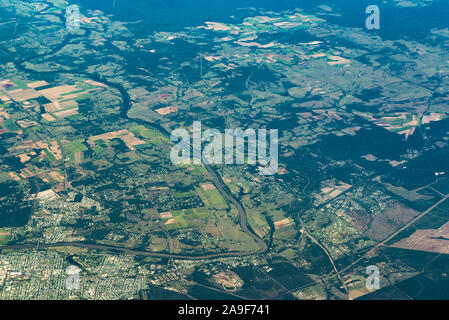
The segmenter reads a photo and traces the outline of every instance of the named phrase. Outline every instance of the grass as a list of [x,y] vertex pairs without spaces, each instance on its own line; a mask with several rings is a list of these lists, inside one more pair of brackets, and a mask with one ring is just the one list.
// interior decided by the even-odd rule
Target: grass
[[195,187],[195,189],[203,202],[207,207],[211,207],[217,209],[217,210],[229,208],[226,202],[219,192],[216,189],[212,189],[206,190],[200,187]]
[[153,144],[158,145],[163,143],[168,142],[168,138],[163,135],[160,131],[150,128],[148,128],[142,125],[136,125],[134,126],[133,126],[128,130],[132,132],[132,133],[140,135],[143,138],[149,142]]
[[246,106],[248,103],[242,99],[234,95],[230,95],[229,94],[228,99],[237,103],[241,106]]
[[204,207],[199,207],[201,208],[197,208],[193,209],[196,215],[202,218],[205,217],[209,216],[209,211],[208,209]]
[[50,182],[51,183],[53,184],[56,183],[58,182],[49,175],[47,174],[46,173],[45,178],[47,178]]
[[81,93],[86,91],[85,89],[82,89],[74,91],[61,94],[61,97],[70,95],[75,94]]
[[441,192],[445,194],[449,193],[449,178],[438,178],[437,182],[433,185],[434,188]]
[[79,114],[74,114],[76,115],[72,115],[68,117],[66,117],[66,119],[74,121],[83,120],[85,119],[84,116],[83,116]]
[[194,209],[189,209],[177,210],[172,212],[175,223],[172,223],[166,226],[170,230],[171,230],[189,227],[189,223],[190,221],[209,217],[209,210],[206,208],[192,208]]
[[19,130],[19,129],[16,125],[14,121],[10,119],[6,119],[3,123],[3,127],[7,129],[9,131],[14,132]]
[[98,145],[96,145],[93,149],[94,152],[99,155],[100,154],[104,153],[105,151],[106,150],[102,147]]
[[95,89],[96,87],[87,83],[83,82],[79,82],[78,81],[77,86],[83,89],[84,91],[87,90]]
[[29,89],[26,82],[18,78],[14,78],[12,81],[16,86],[20,88],[26,90],[24,89]]
[[79,161],[76,160],[75,153],[71,153],[70,158],[71,161],[75,163],[80,163],[84,161],[84,154],[82,153],[80,154]]
[[183,168],[184,168],[190,172],[192,174],[202,175],[207,174],[207,171],[203,165],[187,164],[183,164],[179,165]]
[[87,99],[91,99],[92,97],[92,95],[88,93],[80,95],[79,95],[73,100],[77,101],[81,101]]
[[8,242],[10,238],[10,233],[8,232],[1,232],[0,230],[0,245],[6,245]]
[[84,140],[85,139],[76,139],[78,140],[74,140],[66,144],[64,144],[64,149],[70,152],[70,153],[83,152],[87,151],[89,149],[83,144]]
[[189,225],[185,218],[183,214],[179,215],[174,217],[175,221],[175,223],[168,224],[167,227],[170,230],[185,228],[189,227]]
[[87,253],[89,249],[85,248],[81,248],[70,246],[62,246],[60,247],[50,247],[51,249],[65,254],[74,255],[78,254]]
[[410,126],[406,126],[399,128],[390,128],[389,130],[392,132],[396,133],[407,130],[411,129],[417,126],[413,125],[408,125]]
[[392,125],[403,125],[412,121],[413,121],[413,116],[411,114],[407,114],[406,117],[406,119],[398,118],[400,117],[391,120],[390,123]]
[[223,219],[218,226],[219,230],[223,237],[223,242],[229,246],[229,250],[233,250],[248,251],[253,250],[257,248],[257,243],[247,234],[241,231],[238,225],[234,224],[230,219]]
[[175,198],[184,198],[195,197],[196,195],[196,193],[192,191],[187,191],[189,192],[183,192],[175,193]]
[[270,227],[265,217],[257,210],[248,210],[248,220],[249,224],[254,231],[261,237],[263,237],[267,234],[270,229]]
[[47,149],[44,150],[44,151],[46,154],[49,160],[52,162],[56,161],[56,159],[54,155]]
[[[82,139],[77,139],[63,145],[64,152],[70,154],[70,159],[72,162],[76,162],[75,158],[75,154],[78,152],[84,152],[88,150],[88,146],[87,148],[83,143],[85,138],[80,138]],[[82,162],[83,158],[81,155],[81,160]]]
[[430,196],[423,195],[413,190],[408,190],[402,187],[398,187],[388,184],[386,184],[386,186],[387,190],[393,193],[398,196],[406,199],[411,202],[416,201],[421,199],[423,200],[427,200],[432,197]]

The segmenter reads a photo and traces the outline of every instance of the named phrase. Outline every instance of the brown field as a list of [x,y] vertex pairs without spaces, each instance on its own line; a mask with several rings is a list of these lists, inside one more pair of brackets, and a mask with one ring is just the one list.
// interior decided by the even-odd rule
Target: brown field
[[327,194],[334,190],[334,188],[328,187],[323,187],[321,190],[322,193]]
[[326,62],[330,65],[347,64],[351,61],[344,58],[337,56],[329,56],[329,59],[334,60],[330,62]]
[[69,100],[67,101],[63,101],[66,102],[75,101],[71,99],[75,99],[77,98],[79,94],[77,92],[76,94],[72,94],[66,95],[64,96],[64,100]]
[[[10,149],[13,150],[21,150],[38,149],[42,149],[41,154],[44,158],[47,154],[43,151],[46,149],[57,159],[55,160],[61,160],[62,158],[62,154],[59,145],[57,141],[53,141],[49,143],[40,141],[36,142],[29,141],[25,141],[20,145]],[[26,154],[18,156],[22,159],[25,160],[28,155],[34,155],[38,154],[34,151],[28,151]]]
[[444,225],[437,229],[423,229],[415,231],[412,235],[397,242],[391,245],[391,247],[406,249],[410,249],[429,252],[442,253],[448,253],[449,249],[449,222],[444,224]]
[[[69,101],[64,101],[59,104],[65,109],[66,108],[74,107],[78,107],[78,103],[74,100],[67,100]],[[76,98],[76,97],[74,94],[73,96]],[[69,99],[66,97],[65,97],[65,98]]]
[[336,189],[330,193],[329,196],[333,198],[339,196],[343,191]]
[[58,101],[55,101],[50,103],[44,104],[44,109],[48,112],[53,112],[59,110],[63,109],[62,108],[59,103]]
[[366,236],[374,240],[382,240],[384,239],[395,231],[414,218],[420,213],[407,207],[400,203],[393,200],[389,201],[389,205],[384,211],[373,216],[369,228],[365,233]]
[[388,183],[384,183],[385,187],[386,186],[387,190],[401,197],[406,199],[411,202],[419,200],[429,200],[433,198],[434,197],[420,194],[415,190],[408,190],[402,187],[397,187],[392,185]]
[[21,170],[20,176],[23,178],[27,178],[31,177],[35,175],[29,168],[25,168]]
[[0,112],[0,116],[2,116],[6,119],[10,119],[10,115],[5,112],[1,111],[3,112]]
[[56,181],[60,182],[64,181],[64,176],[62,175],[57,171],[53,171],[48,174],[52,179],[54,179]]
[[42,95],[37,91],[33,89],[29,89],[23,90],[24,89],[20,89],[18,90],[13,90],[15,91],[8,92],[9,97],[14,100],[18,102],[24,102],[22,101],[33,99],[38,97]]
[[424,115],[422,118],[422,124],[427,124],[434,121],[439,121],[445,115],[443,114],[436,113],[432,113],[429,115]]
[[11,80],[7,79],[8,80],[4,80],[0,81],[0,89],[2,90],[7,88],[11,86],[14,86],[14,84]]
[[61,85],[63,86],[58,86],[42,90],[36,91],[51,101],[59,99],[61,95],[76,91],[80,88],[74,85]]
[[110,132],[95,136],[89,138],[87,141],[92,148],[95,147],[95,141],[100,140],[106,140],[104,141],[111,140],[117,138],[119,138],[123,140],[127,147],[131,150],[135,150],[135,145],[140,145],[145,143],[145,141],[143,141],[134,136],[134,134],[126,129]]
[[20,181],[21,180],[19,176],[13,172],[8,172],[9,176],[14,180],[16,181]]
[[49,122],[57,120],[52,116],[52,115],[48,113],[44,113],[43,115],[42,113],[42,117],[46,120],[49,121]]
[[49,147],[46,147],[53,155],[56,159],[57,160],[61,160],[62,158],[62,153],[59,147],[59,145],[57,141],[53,141],[48,145],[47,146]]
[[136,137],[135,137],[133,133],[129,132],[129,133],[125,135],[120,137],[125,143],[129,149],[134,151],[136,149],[134,148],[136,145],[140,145],[146,143]]
[[169,224],[176,223],[175,219],[173,218],[169,220],[164,224],[168,225]]
[[75,152],[74,155],[74,159],[76,163],[80,163],[82,160],[83,152]]
[[45,104],[44,107],[47,112],[53,112],[62,110],[73,107],[78,107],[78,103],[74,100],[70,100],[62,102],[56,100],[52,102]]
[[287,218],[274,222],[274,225],[276,230],[293,224],[293,222],[290,218]]
[[214,185],[212,184],[202,184],[201,187],[205,190],[209,190],[216,189]]
[[161,108],[154,110],[157,112],[161,115],[166,115],[171,113],[179,111],[178,110],[178,108],[171,106],[167,107]]
[[51,189],[48,190],[40,192],[37,194],[36,195],[37,198],[42,199],[46,198],[47,199],[54,199],[60,197]]
[[62,118],[78,114],[79,113],[78,108],[75,108],[71,109],[65,110],[54,112],[54,115],[58,117],[58,118]]
[[173,214],[172,216],[171,212],[161,212],[160,215],[161,218],[164,219],[169,219],[173,218]]
[[28,87],[34,89],[40,87],[46,86],[49,85],[46,81],[38,81],[31,83],[27,84]]
[[24,163],[30,160],[31,158],[26,154],[23,154],[16,156],[19,157],[21,163]]

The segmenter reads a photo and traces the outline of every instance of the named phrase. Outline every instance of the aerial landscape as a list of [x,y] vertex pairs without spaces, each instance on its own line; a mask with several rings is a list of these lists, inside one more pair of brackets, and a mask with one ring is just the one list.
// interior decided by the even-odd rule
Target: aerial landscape
[[0,0],[0,300],[449,300],[449,0],[332,1],[272,0],[187,1],[133,0]]

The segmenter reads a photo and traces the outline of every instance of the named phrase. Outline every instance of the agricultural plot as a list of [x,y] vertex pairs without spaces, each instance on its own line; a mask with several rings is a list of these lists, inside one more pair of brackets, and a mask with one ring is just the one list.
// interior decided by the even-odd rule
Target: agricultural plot
[[208,184],[207,185],[203,185],[200,187],[195,187],[196,192],[197,192],[204,204],[208,207],[220,210],[228,208],[228,205],[225,200],[215,187]]
[[195,208],[193,209],[177,210],[172,212],[173,217],[166,222],[166,227],[170,230],[185,228],[190,226],[189,222],[200,219],[206,218],[210,215],[209,211],[205,208]]
[[137,134],[144,138],[146,142],[156,145],[160,145],[161,144],[166,143],[170,140],[166,137],[160,132],[154,129],[145,127],[146,126],[140,125],[135,125],[130,128],[129,131],[135,134]]
[[77,163],[80,163],[83,159],[83,152],[87,151],[89,149],[83,144],[85,140],[86,139],[81,138],[81,139],[74,140],[65,144],[63,144],[63,149],[65,153],[69,155],[70,161]]
[[0,245],[4,245],[8,243],[10,236],[10,232],[2,231],[0,229]]

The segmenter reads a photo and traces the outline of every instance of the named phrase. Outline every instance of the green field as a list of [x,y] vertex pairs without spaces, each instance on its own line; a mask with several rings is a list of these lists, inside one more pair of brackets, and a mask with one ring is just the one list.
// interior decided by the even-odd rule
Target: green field
[[207,207],[211,207],[217,209],[217,210],[229,208],[226,202],[219,192],[215,189],[206,190],[201,187],[195,187],[195,189],[203,202]]
[[180,164],[179,166],[187,170],[192,174],[202,175],[207,174],[207,171],[203,165],[189,164]]
[[31,83],[33,81],[27,81],[20,79],[16,77],[14,77],[12,82],[18,87],[25,90],[26,89],[30,89],[27,87],[27,83]]
[[186,198],[195,197],[196,195],[197,194],[193,191],[189,191],[187,192],[181,192],[175,193],[175,198]]
[[93,151],[97,154],[101,154],[106,151],[105,150],[105,149],[99,145],[96,145],[93,149]]
[[172,212],[173,216],[175,220],[175,223],[174,223],[167,225],[167,229],[171,230],[189,227],[189,223],[190,221],[209,217],[209,210],[206,208],[193,208],[195,209],[191,209],[177,210]]
[[270,226],[266,218],[262,213],[257,210],[247,210],[248,223],[257,234],[262,237],[266,235],[268,232],[270,228]]
[[87,151],[89,149],[83,144],[84,140],[82,137],[81,139],[77,139],[70,142],[71,143],[64,144],[64,149],[67,150],[72,153],[81,152]]
[[52,162],[56,161],[56,159],[54,155],[47,149],[44,150],[44,151],[46,154],[49,160]]
[[183,213],[177,214],[176,215],[174,211],[173,213],[174,219],[175,219],[175,223],[168,224],[167,226],[168,230],[171,230],[185,228],[189,227],[189,225],[185,218]]
[[65,153],[70,155],[70,160],[74,162],[75,162],[75,153],[80,152],[84,152],[88,150],[88,149],[89,148],[82,143],[86,140],[84,138],[80,138],[72,141],[63,145],[64,154]]
[[6,245],[8,243],[10,236],[10,234],[6,232],[3,232],[5,233],[0,232],[0,245]]
[[135,134],[139,135],[143,138],[148,142],[157,145],[168,142],[169,141],[167,137],[165,137],[162,133],[157,130],[150,128],[148,128],[142,125],[136,125],[132,127],[128,130]]
[[19,130],[20,129],[16,126],[14,121],[10,119],[6,119],[3,123],[3,127],[9,131],[14,132]]

